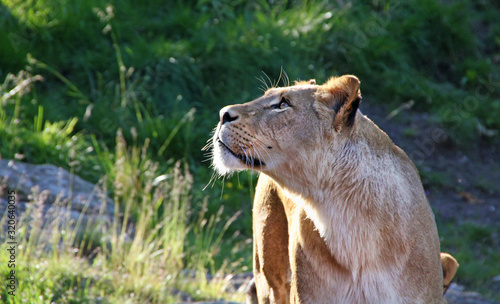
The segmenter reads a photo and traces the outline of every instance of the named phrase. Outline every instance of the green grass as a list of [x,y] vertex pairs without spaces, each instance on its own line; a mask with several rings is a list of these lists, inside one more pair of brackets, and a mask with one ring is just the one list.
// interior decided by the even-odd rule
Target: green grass
[[[446,222],[438,220],[438,225],[441,241],[441,247],[442,251],[451,253],[456,258],[460,265],[455,280],[459,284],[468,286],[468,288],[479,292],[485,296],[500,302],[500,295],[498,292],[498,284],[491,280],[500,273],[500,244],[498,231],[491,227],[476,224],[468,222],[459,223],[453,222]],[[495,283],[497,285],[495,290]]]
[[[108,184],[112,188],[116,211],[109,224],[105,221],[84,223],[79,219],[75,224],[64,220],[68,215],[62,214],[44,223],[42,219],[43,197],[37,194],[17,224],[16,239],[19,245],[15,255],[18,286],[15,297],[9,296],[7,287],[4,283],[0,287],[0,296],[7,303],[119,303],[164,303],[180,301],[177,292],[184,292],[199,300],[224,297],[241,300],[241,295],[225,293],[229,283],[226,275],[242,269],[237,260],[216,265],[214,258],[220,248],[227,228],[239,215],[235,214],[230,221],[222,223],[222,207],[218,213],[211,215],[201,212],[194,221],[189,222],[191,207],[197,204],[206,205],[206,201],[198,202],[190,197],[192,178],[186,166],[178,162],[167,171],[160,171],[160,165],[145,157],[148,151],[147,143],[140,146],[128,146],[119,131],[116,138],[115,154],[99,150],[98,157],[111,162],[101,183],[105,190]],[[7,243],[3,238],[0,257],[2,261],[8,260]],[[11,270],[6,263],[1,263],[0,272],[5,276]],[[3,224],[0,229],[1,236],[8,235]],[[208,283],[207,273],[216,277]],[[5,214],[1,222],[7,222]],[[226,241],[234,241],[230,236]]]
[[[462,142],[481,135],[487,138],[492,136],[482,130],[498,129],[499,102],[498,67],[494,61],[499,52],[500,29],[494,17],[499,8],[489,1],[473,4],[466,1],[455,1],[445,6],[433,0],[422,0],[405,4],[397,2],[347,4],[343,6],[311,2],[299,5],[286,2],[277,2],[271,5],[264,1],[230,3],[226,1],[173,2],[167,8],[155,0],[141,5],[126,1],[114,6],[104,6],[97,2],[65,2],[46,0],[37,2],[38,8],[33,10],[28,2],[5,1],[3,26],[8,37],[4,40],[3,51],[11,50],[17,60],[4,60],[0,68],[3,73],[15,72],[27,65],[48,79],[38,88],[36,102],[51,106],[46,118],[51,121],[83,116],[90,103],[94,108],[87,122],[79,120],[76,128],[103,135],[103,139],[112,138],[119,126],[127,133],[131,125],[141,121],[136,110],[147,110],[155,118],[166,112],[181,116],[194,106],[198,111],[194,131],[211,127],[216,119],[209,108],[218,108],[225,104],[245,101],[257,96],[259,83],[255,78],[265,73],[276,80],[282,66],[292,79],[316,78],[321,82],[330,76],[345,73],[354,73],[363,81],[363,91],[378,101],[395,105],[414,99],[416,109],[430,112],[448,127],[455,140]],[[206,134],[196,133],[181,144],[201,144],[201,138]],[[146,128],[138,134],[148,137],[158,136],[158,143],[165,138]],[[120,120],[105,116],[111,112],[116,113]],[[27,60],[29,54],[37,60]],[[185,150],[176,157],[183,157]]]
[[[291,80],[316,78],[320,84],[332,75],[356,74],[362,80],[362,90],[372,102],[384,103],[395,110],[412,101],[414,110],[427,112],[432,121],[443,124],[452,139],[461,147],[482,141],[499,144],[500,114],[500,25],[497,21],[500,9],[493,0],[474,2],[459,0],[443,3],[435,0],[338,2],[320,1],[244,1],[214,0],[118,2],[51,0],[32,1],[0,0],[0,157],[35,163],[52,163],[66,168],[90,181],[103,184],[124,215],[116,218],[113,227],[108,227],[112,240],[104,241],[92,236],[72,240],[56,257],[48,255],[35,244],[20,255],[29,263],[21,263],[21,286],[34,285],[23,296],[28,302],[41,303],[50,298],[57,302],[122,302],[131,303],[172,301],[173,289],[184,291],[199,299],[234,296],[222,292],[228,281],[206,283],[205,274],[247,270],[251,265],[251,203],[256,177],[248,172],[215,182],[202,191],[209,182],[212,173],[201,150],[218,120],[218,110],[224,105],[249,101],[261,94],[259,78],[277,80],[283,67]],[[461,252],[463,261],[477,261],[478,254],[466,248],[476,243],[477,233],[466,233],[468,226],[451,233],[444,246]],[[460,281],[474,287],[485,281],[482,262],[461,263]],[[120,241],[121,228],[133,223],[140,228],[131,244]],[[498,257],[498,244],[480,243],[485,264]],[[92,249],[100,248],[90,262],[83,250],[76,254],[70,249],[85,240]],[[447,187],[449,183],[437,173],[423,174],[424,182]],[[168,190],[154,186],[154,177],[169,176],[163,184]],[[182,274],[185,269],[196,270],[195,283]],[[166,242],[174,244],[169,255],[165,253]],[[490,188],[486,181],[478,181],[478,187]],[[42,230],[49,235],[55,233],[54,227]],[[172,188],[183,197],[170,197]],[[412,137],[415,130],[407,129],[405,135]],[[55,247],[54,237],[48,246]]]

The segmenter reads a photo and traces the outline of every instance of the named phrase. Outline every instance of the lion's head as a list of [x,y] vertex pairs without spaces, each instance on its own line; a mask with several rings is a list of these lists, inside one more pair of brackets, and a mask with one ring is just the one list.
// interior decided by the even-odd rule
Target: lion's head
[[348,136],[354,127],[356,114],[361,98],[359,90],[359,81],[355,76],[347,75],[340,77],[332,78],[323,85],[316,85],[314,80],[299,82],[293,86],[268,89],[262,97],[247,103],[227,106],[220,110],[220,120],[212,140],[213,146],[213,164],[216,170],[222,175],[238,170],[251,169],[267,173],[285,171],[302,166],[294,165],[298,161],[303,161],[303,157],[310,159],[312,153],[317,153],[323,147],[328,150],[330,145],[323,142]]

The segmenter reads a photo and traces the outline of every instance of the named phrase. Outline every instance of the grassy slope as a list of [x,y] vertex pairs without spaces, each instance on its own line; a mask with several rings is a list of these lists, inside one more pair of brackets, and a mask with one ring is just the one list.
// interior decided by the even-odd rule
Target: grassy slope
[[[376,1],[359,4],[332,5],[325,2],[309,2],[300,5],[280,0],[271,5],[264,1],[170,1],[168,5],[161,1],[120,1],[107,7],[98,1],[62,1],[48,0],[33,2],[3,0],[0,6],[0,78],[6,80],[0,91],[3,95],[24,79],[7,81],[7,74],[23,70],[43,76],[45,80],[31,87],[31,92],[24,92],[6,100],[0,111],[0,153],[5,159],[21,154],[25,161],[36,163],[49,162],[67,167],[95,183],[103,175],[113,176],[113,164],[108,161],[107,151],[114,155],[117,131],[122,128],[125,141],[141,147],[146,139],[150,140],[146,158],[160,162],[158,172],[169,171],[177,159],[183,159],[194,176],[190,219],[195,220],[202,210],[200,202],[206,197],[208,214],[215,214],[221,204],[226,208],[221,215],[223,222],[241,208],[243,215],[229,229],[229,235],[241,233],[236,239],[243,242],[250,234],[250,194],[245,189],[252,189],[255,178],[248,174],[226,181],[223,194],[220,181],[204,192],[200,190],[210,179],[210,170],[200,162],[203,158],[200,150],[217,120],[218,109],[225,104],[243,102],[258,96],[260,82],[256,79],[265,73],[276,80],[282,67],[292,79],[316,78],[320,83],[332,75],[351,73],[361,78],[364,90],[378,101],[396,107],[413,99],[416,110],[429,112],[432,119],[443,123],[456,141],[462,143],[480,137],[498,144],[498,136],[489,131],[500,129],[499,70],[495,63],[499,60],[500,26],[496,20],[500,9],[488,1],[475,2],[455,1],[445,4],[430,0],[420,0],[409,3]],[[215,257],[219,266],[224,258],[244,257],[248,266],[249,246],[244,244],[240,252],[230,246],[229,238],[221,251],[230,253]],[[185,235],[186,247],[196,247],[196,235]]]

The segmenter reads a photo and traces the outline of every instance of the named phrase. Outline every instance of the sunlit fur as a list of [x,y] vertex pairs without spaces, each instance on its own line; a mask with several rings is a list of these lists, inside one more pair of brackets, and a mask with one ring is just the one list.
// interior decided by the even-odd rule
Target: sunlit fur
[[387,135],[357,109],[361,100],[359,80],[353,76],[334,77],[320,87],[312,80],[289,87],[267,89],[263,96],[249,103],[224,107],[220,113],[221,120],[212,138],[214,167],[221,176],[237,170],[251,169],[261,172],[253,208],[254,242],[254,269],[256,293],[259,302],[291,303],[441,303],[443,299],[443,287],[451,281],[458,265],[454,259],[441,259],[436,225],[416,168],[403,151],[393,144]]

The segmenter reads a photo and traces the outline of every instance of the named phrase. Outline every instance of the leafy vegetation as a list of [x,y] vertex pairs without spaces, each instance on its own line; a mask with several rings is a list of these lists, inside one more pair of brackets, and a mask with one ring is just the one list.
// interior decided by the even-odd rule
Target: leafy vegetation
[[500,247],[498,231],[494,228],[465,221],[462,223],[440,220],[438,218],[438,225],[440,230],[441,244],[442,248],[454,253],[454,257],[459,261],[460,265],[458,274],[456,280],[461,284],[469,286],[475,286],[481,291],[483,295],[499,301],[498,287],[496,282],[492,281],[493,277],[497,276],[500,271],[500,266],[498,262],[500,259],[500,253],[498,250]]
[[[20,286],[34,286],[23,293],[23,299],[31,303],[104,301],[137,303],[146,301],[159,303],[173,300],[177,291],[184,291],[199,299],[233,296],[222,293],[228,281],[206,283],[205,273],[245,272],[250,266],[251,200],[255,176],[247,173],[210,184],[203,193],[212,173],[201,150],[218,120],[218,109],[227,104],[249,101],[259,95],[260,77],[266,82],[278,79],[283,68],[292,79],[316,78],[320,83],[332,75],[355,74],[361,79],[366,102],[388,104],[392,109],[411,102],[415,110],[429,112],[431,120],[442,124],[457,144],[480,140],[499,143],[500,87],[500,25],[497,21],[500,9],[492,0],[474,2],[459,0],[443,3],[435,0],[399,1],[279,1],[252,0],[126,1],[104,3],[100,1],[39,0],[35,1],[0,0],[0,133],[0,156],[34,163],[52,163],[69,169],[90,181],[103,184],[127,216],[116,218],[110,242],[89,237],[83,239],[99,250],[89,262],[82,250],[75,254],[71,249],[75,240],[69,240],[65,250],[49,256],[37,244],[23,249],[20,259],[31,262],[22,264]],[[476,288],[482,281],[480,267],[471,263],[473,269],[460,270],[459,277]],[[133,221],[137,233],[130,244],[120,241],[126,231],[116,231],[116,227],[125,227]],[[195,284],[186,283],[185,269],[196,270]],[[463,245],[454,237],[443,245],[452,248]],[[53,237],[49,247],[55,252],[61,237]],[[155,187],[154,177],[173,175]],[[497,252],[483,252],[489,261],[499,257]],[[475,255],[464,250],[464,260],[472,260]],[[48,234],[55,234],[57,229],[49,227],[41,229]],[[479,247],[487,251],[489,242],[480,242]],[[4,286],[0,286],[0,296],[5,297]],[[464,242],[476,237],[469,234]]]
[[[192,181],[190,173],[178,161],[166,172],[159,172],[159,164],[144,157],[147,152],[147,145],[127,147],[123,136],[118,131],[115,154],[99,151],[99,158],[106,159],[111,166],[107,166],[105,178],[113,189],[115,206],[120,206],[123,213],[117,211],[110,223],[106,221],[82,221],[83,213],[75,225],[65,220],[70,214],[56,214],[52,220],[45,221],[41,218],[44,197],[37,194],[17,224],[16,239],[18,243],[15,259],[18,286],[16,296],[10,296],[8,287],[4,284],[0,287],[0,297],[7,303],[120,303],[165,303],[179,301],[182,293],[188,293],[195,299],[215,298],[226,292],[228,280],[224,273],[232,268],[214,264],[214,255],[220,246],[223,235],[234,218],[225,225],[221,224],[221,213],[210,215],[200,214],[198,219],[188,224],[191,203],[189,193]],[[9,260],[8,243],[2,242],[0,256],[4,262]],[[3,262],[0,271],[6,278],[12,269]],[[214,277],[208,285],[206,269],[210,270]],[[0,229],[1,235],[8,235],[3,224]],[[101,180],[101,185],[106,189],[106,180]],[[7,212],[1,219],[7,223]],[[186,269],[195,270],[194,274],[188,273]],[[84,231],[84,235],[79,237],[79,231]]]

